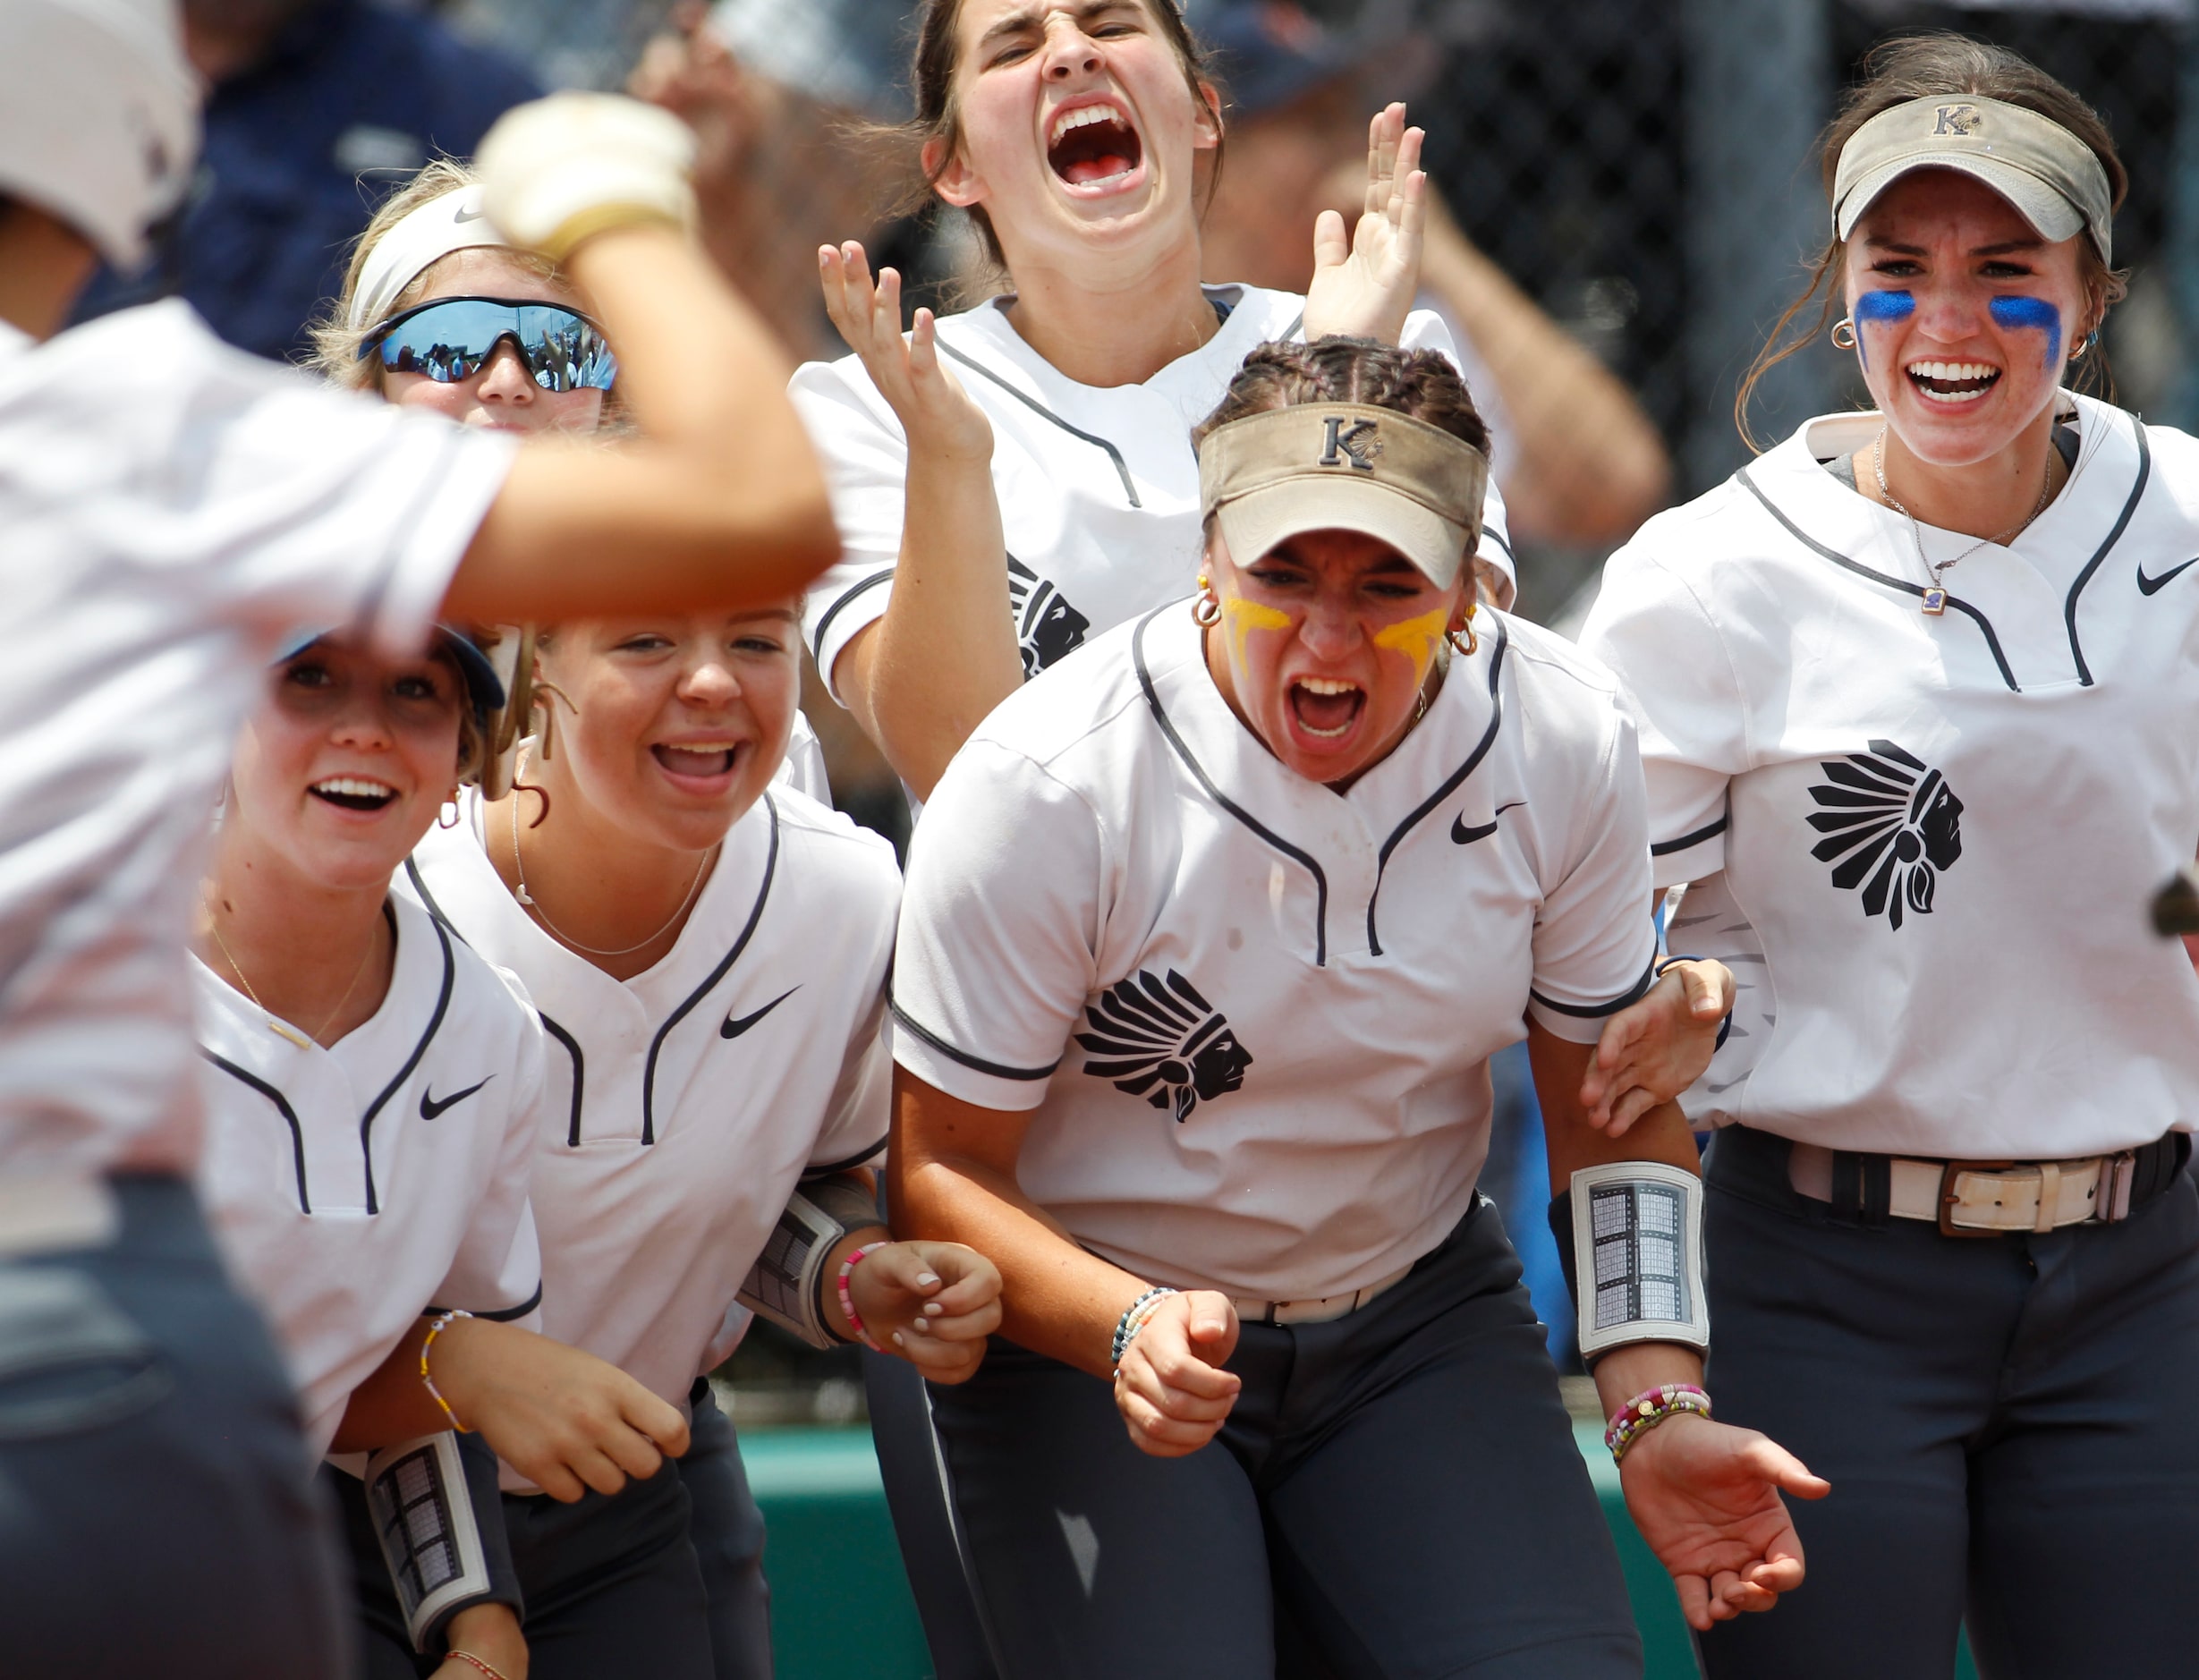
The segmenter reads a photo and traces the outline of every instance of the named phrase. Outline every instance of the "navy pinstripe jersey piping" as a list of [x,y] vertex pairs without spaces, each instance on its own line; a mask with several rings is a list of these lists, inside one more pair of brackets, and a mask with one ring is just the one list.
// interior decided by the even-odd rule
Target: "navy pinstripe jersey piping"
[[572,1092],[569,1103],[568,1147],[578,1147],[582,1141],[582,1120],[584,1090],[584,1057],[582,1048],[572,1033],[538,1007],[536,1013],[546,1033],[566,1050],[572,1061]]
[[862,595],[894,578],[896,567],[887,566],[870,573],[851,586],[837,598],[819,620],[811,649],[812,658],[821,661],[824,639],[831,624],[843,609]]
[[642,1098],[642,1145],[654,1143],[654,1080],[661,1049],[667,1036],[727,974],[745,950],[758,927],[774,882],[780,844],[779,819],[775,802],[768,789],[762,798],[769,818],[769,844],[762,878],[752,910],[735,942],[703,982],[670,1014],[653,1037],[645,1061]]
[[990,1062],[964,1052],[909,1015],[895,999],[889,997],[888,1007],[894,1019],[927,1045],[953,1060],[977,1072],[1008,1080],[1032,1082],[1047,1079],[1059,1067],[1061,1058],[1040,1069],[1024,1069]]
[[1145,700],[1164,737],[1213,802],[1270,846],[1304,867],[1312,877],[1316,889],[1316,967],[1326,967],[1325,924],[1329,894],[1325,873],[1315,857],[1274,833],[1219,790],[1191,751],[1167,716],[1153,684],[1143,652],[1145,631],[1164,608],[1155,608],[1138,622],[1131,638],[1133,666]]
[[[494,1322],[511,1322],[522,1318],[540,1305],[543,1298],[543,1285],[539,1280],[532,1294],[524,1301],[515,1306],[493,1310],[468,1310],[468,1316],[483,1320]],[[436,1315],[453,1309],[443,1305],[431,1303],[421,1310],[422,1318]]]
[[1668,855],[1685,851],[1726,831],[1729,822],[1729,811],[1696,830],[1671,840],[1651,844],[1650,851],[1653,857]]
[[[1748,468],[1742,468],[1733,476],[1796,541],[1843,568],[1884,586],[1922,598],[1926,592],[1923,586],[1882,573],[1844,555],[1808,535],[1788,517],[1754,481]],[[2005,683],[2011,692],[2021,692],[1990,621],[1974,607],[1948,592],[1945,606],[1967,616],[1980,627]]]
[[[2079,596],[2126,531],[2150,479],[2151,451],[2144,424],[2134,417],[2133,423],[2140,458],[2135,482],[2113,526],[2071,586],[2065,606],[2065,621],[2070,647],[2081,686],[2093,686],[2093,678],[2081,649],[2076,625]],[[2143,564],[2139,567],[2143,591]]]
[[[368,1107],[361,1120],[360,1133],[367,1213],[378,1214],[379,1208],[370,1155],[370,1131],[376,1117],[416,1069],[446,1018],[454,988],[455,963],[450,936],[440,921],[431,916],[429,925],[437,940],[442,961],[442,973],[437,1001],[427,1027],[404,1064]],[[390,917],[394,939],[395,933],[395,917]]]
[[1502,719],[1501,673],[1509,638],[1500,617],[1494,620],[1492,639],[1496,644],[1490,657],[1488,681],[1491,714],[1483,733],[1465,760],[1420,805],[1408,814],[1381,845],[1378,854],[1375,885],[1367,906],[1367,932],[1371,954],[1379,957],[1384,954],[1377,934],[1376,908],[1386,863],[1409,831],[1455,792],[1486,757],[1499,734]]
[[1531,988],[1529,996],[1533,1001],[1558,1014],[1575,1018],[1598,1018],[1614,1014],[1637,1001],[1647,993],[1656,978],[1657,957],[1653,955],[1641,978],[1627,992],[1616,998],[1604,1003],[1586,1006],[1566,1005],[1549,998]]
[[971,357],[941,340],[935,343],[940,351],[973,370],[1066,433],[1105,452],[1116,470],[1130,506],[1137,509],[1142,506],[1121,452],[1109,440],[1081,429],[1066,421],[1036,399],[1021,391]]
[[292,1136],[295,1177],[300,1212],[310,1215],[301,1125],[294,1109],[279,1089],[213,1051],[200,1046],[200,1054],[205,1059],[266,1098],[287,1123]]

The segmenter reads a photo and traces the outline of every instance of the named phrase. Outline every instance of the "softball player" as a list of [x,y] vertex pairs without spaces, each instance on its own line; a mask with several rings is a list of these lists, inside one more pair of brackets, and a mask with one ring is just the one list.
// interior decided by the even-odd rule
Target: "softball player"
[[[1210,541],[1201,597],[1148,613],[1000,707],[942,779],[914,839],[894,981],[897,1122],[891,1175],[896,1227],[980,1243],[1006,1278],[1005,1339],[971,1383],[933,1396],[981,1600],[1005,1675],[1274,1675],[1278,1619],[1336,1669],[1388,1674],[1638,1675],[1641,1656],[1613,1554],[1558,1401],[1555,1377],[1495,1209],[1475,1193],[1490,1106],[1487,1056],[1526,1034],[1583,1255],[1583,1343],[1617,1412],[1629,1501],[1698,1623],[1766,1605],[1802,1574],[1778,1489],[1823,1488],[1769,1440],[1709,1421],[1694,1380],[1702,1338],[1694,1144],[1668,1096],[1705,1064],[1725,1004],[1714,966],[1652,982],[1646,842],[1632,735],[1601,669],[1531,626],[1474,610],[1465,565],[1480,511],[1486,434],[1443,357],[1336,341],[1256,351],[1198,444]],[[1597,1134],[1641,1116],[1623,1146]]]
[[[615,1368],[530,1333],[539,1319],[540,1263],[527,1195],[531,1121],[542,1082],[542,1033],[523,991],[451,937],[413,902],[389,895],[389,878],[480,759],[484,719],[504,697],[488,663],[463,639],[446,632],[435,656],[392,661],[342,636],[314,639],[276,666],[272,696],[248,724],[233,765],[195,944],[200,1051],[213,1069],[199,1184],[227,1260],[276,1328],[302,1398],[309,1451],[387,1449],[386,1462],[323,1472],[377,1572],[398,1571],[405,1613],[388,1621],[405,1650],[453,1651],[445,1673],[515,1672],[524,1659],[490,1451],[473,1467],[447,1428],[460,1422],[571,1499],[586,1480],[608,1490],[685,1446],[682,1418]],[[491,1521],[476,1522],[468,1471]]]
[[709,615],[571,624],[539,635],[532,704],[541,721],[503,799],[466,798],[458,827],[429,836],[415,859],[420,897],[474,948],[526,981],[553,1046],[534,1133],[533,1197],[545,1253],[545,1329],[616,1363],[696,1420],[697,1445],[675,1472],[571,1511],[517,1491],[505,1503],[538,1677],[603,1674],[645,1655],[653,1674],[769,1673],[767,1607],[754,1552],[689,1517],[689,1503],[750,1508],[730,1427],[717,1412],[706,1381],[758,1311],[812,1342],[890,1345],[945,1382],[968,1374],[998,1319],[997,1273],[955,1244],[888,1242],[864,1170],[885,1143],[889,1065],[881,1028],[899,881],[887,844],[795,790],[773,785],[799,695],[799,627],[793,599],[776,610],[727,620]]
[[1753,957],[1762,1003],[1688,1100],[1700,1121],[1722,1126],[1710,1152],[1714,1387],[1726,1416],[1773,1432],[1832,1480],[1836,1496],[1799,1516],[1813,1581],[1792,1610],[1703,1641],[1712,1676],[1944,1676],[1962,1622],[1989,1676],[2181,1675],[2199,1636],[2184,1563],[2199,1543],[2199,1448],[2181,1413],[2199,1379],[2199,1201],[2185,1167],[2199,1099],[2199,987],[2179,946],[2152,939],[2143,912],[2152,887],[2199,845],[2193,556],[2199,546],[2199,444],[2062,387],[2116,295],[2110,221],[2125,180],[2105,126],[2070,92],[2007,51],[1935,36],[1886,49],[1829,132],[1824,160],[1834,233],[1818,277],[1832,285],[1876,411],[1816,420],[1696,503],[1659,517],[1613,559],[1584,640],[1619,672],[1640,722],[1659,887],[1691,882],[1673,945]]
[[[1312,295],[1200,284],[1197,174],[1221,142],[1218,100],[1174,0],[1127,0],[1095,7],[1006,0],[927,0],[913,69],[930,188],[969,213],[1011,289],[981,306],[935,322],[926,310],[903,341],[897,275],[886,270],[874,288],[860,244],[819,251],[828,310],[856,355],[802,369],[792,389],[831,479],[844,555],[810,595],[805,626],[819,671],[920,798],[983,713],[1026,678],[1083,642],[1182,593],[1199,552],[1196,465],[1185,440],[1254,345],[1342,332],[1449,351],[1448,336],[1432,312],[1412,311],[1422,219],[1420,137],[1393,105],[1371,125],[1367,212],[1349,243],[1340,217],[1323,216]],[[1511,598],[1500,497],[1490,487],[1483,524],[1492,598]]]
[[[643,325],[628,361],[650,371],[634,405],[650,440],[619,458],[512,444],[335,397],[217,344],[181,304],[123,312],[51,340],[98,253],[128,265],[191,173],[196,93],[166,0],[13,0],[0,12],[0,498],[9,600],[0,684],[0,1343],[12,1373],[0,1464],[13,1492],[0,1535],[0,1608],[13,1663],[53,1672],[267,1675],[336,1671],[342,1632],[287,1387],[270,1343],[225,1280],[188,1187],[201,1122],[184,941],[206,823],[233,734],[287,625],[344,623],[391,655],[420,641],[440,600],[482,616],[607,607],[616,596],[688,606],[765,597],[802,581],[831,548],[821,483],[785,413],[768,342],[662,225],[681,208],[678,140],[625,106],[542,106],[516,116],[493,151],[491,210],[507,233],[556,250],[591,232],[574,267],[611,323],[685,319],[683,341]],[[753,421],[759,435],[736,459],[721,439]]]

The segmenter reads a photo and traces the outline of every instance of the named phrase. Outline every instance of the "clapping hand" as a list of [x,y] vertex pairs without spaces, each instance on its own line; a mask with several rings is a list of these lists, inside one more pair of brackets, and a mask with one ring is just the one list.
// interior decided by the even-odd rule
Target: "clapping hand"
[[1405,126],[1405,105],[1396,102],[1371,120],[1364,205],[1354,228],[1346,229],[1345,217],[1334,209],[1320,211],[1314,235],[1315,272],[1306,299],[1303,328],[1308,342],[1333,334],[1368,337],[1393,345],[1398,343],[1418,288],[1427,193],[1426,176],[1419,168],[1423,131]]
[[1691,959],[1670,963],[1646,995],[1607,1022],[1582,1085],[1581,1099],[1593,1125],[1615,1138],[1624,1134],[1643,1115],[1678,1096],[1702,1075],[1716,1050],[1720,1025],[1732,1006],[1736,988],[1731,972],[1718,962]]
[[912,332],[904,339],[900,326],[900,276],[893,267],[882,270],[873,283],[862,244],[851,241],[839,247],[819,247],[819,264],[826,309],[831,322],[858,357],[904,429],[913,458],[923,454],[941,462],[989,463],[993,440],[989,421],[940,358],[936,343],[936,319],[928,308],[916,310]]

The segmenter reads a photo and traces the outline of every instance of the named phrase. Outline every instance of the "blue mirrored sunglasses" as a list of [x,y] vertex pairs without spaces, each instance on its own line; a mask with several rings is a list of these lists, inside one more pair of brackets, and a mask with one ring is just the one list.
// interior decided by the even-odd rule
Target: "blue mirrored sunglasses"
[[599,327],[583,314],[553,304],[488,298],[453,297],[435,300],[392,318],[369,333],[357,352],[361,361],[378,353],[384,371],[420,373],[440,383],[454,383],[475,376],[489,361],[499,342],[512,341],[537,386],[552,392],[611,388],[616,375],[616,361]]

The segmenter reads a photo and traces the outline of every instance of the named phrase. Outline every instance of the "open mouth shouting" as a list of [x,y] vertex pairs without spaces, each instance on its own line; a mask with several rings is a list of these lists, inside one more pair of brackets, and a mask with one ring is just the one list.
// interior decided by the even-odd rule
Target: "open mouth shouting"
[[1048,132],[1047,161],[1057,178],[1082,195],[1099,196],[1130,185],[1142,161],[1142,143],[1126,114],[1110,100],[1100,99],[1069,106],[1057,113]]
[[1988,393],[2001,377],[2001,369],[1990,364],[1967,361],[1956,362],[1921,361],[1909,363],[1903,370],[1915,389],[1928,401],[1943,405],[1958,405],[1978,400]]
[[1365,691],[1349,681],[1309,676],[1295,680],[1286,697],[1295,723],[1306,734],[1317,740],[1337,740],[1350,732],[1365,706]]
[[309,791],[315,797],[346,810],[369,814],[385,809],[397,798],[396,789],[377,779],[353,776],[327,777],[310,785]]
[[650,751],[666,774],[682,780],[709,780],[731,775],[743,742],[730,739],[723,741],[699,741],[678,743],[657,743]]

